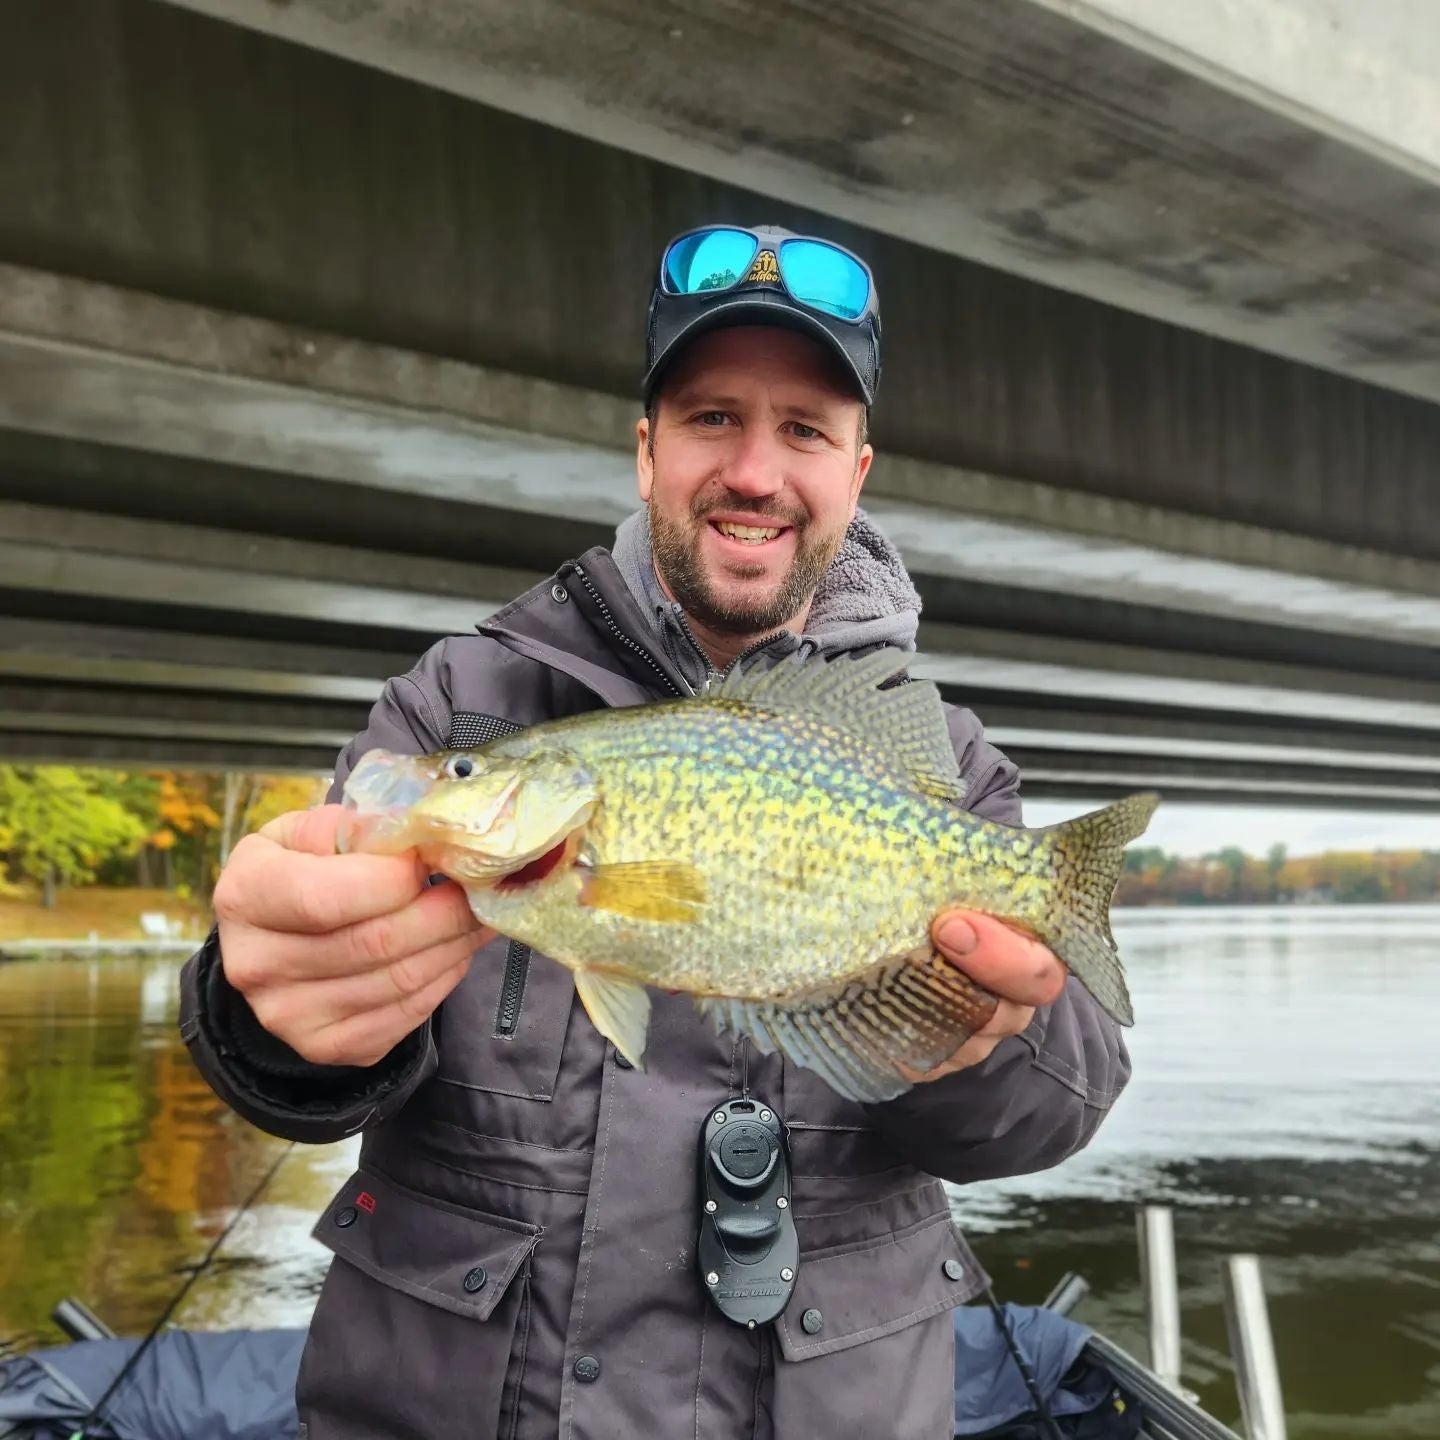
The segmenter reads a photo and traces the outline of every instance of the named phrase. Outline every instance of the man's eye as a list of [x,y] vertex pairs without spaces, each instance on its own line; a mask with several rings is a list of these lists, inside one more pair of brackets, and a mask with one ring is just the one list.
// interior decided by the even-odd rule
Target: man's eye
[[713,411],[700,413],[696,418],[700,424],[711,428],[722,426],[726,423],[728,418],[724,412]]
[[792,433],[798,438],[804,440],[820,438],[820,432],[814,427],[798,422],[792,422]]

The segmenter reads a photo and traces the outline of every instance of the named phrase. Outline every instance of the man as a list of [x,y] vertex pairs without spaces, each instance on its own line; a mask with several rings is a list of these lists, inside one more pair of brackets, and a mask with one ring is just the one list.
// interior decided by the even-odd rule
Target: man
[[[216,891],[217,931],[185,969],[182,1030],[210,1084],[246,1118],[277,1135],[322,1142],[364,1132],[360,1164],[314,1232],[335,1254],[316,1312],[297,1390],[307,1440],[432,1436],[798,1440],[798,1436],[934,1438],[951,1433],[953,1307],[977,1293],[981,1272],[951,1223],[938,1177],[963,1182],[1049,1167],[1085,1144],[1129,1075],[1118,1031],[1043,946],[982,915],[938,916],[933,938],[944,957],[1003,998],[991,1022],[898,1100],[863,1106],[842,1100],[816,1075],[713,1031],[685,996],[656,995],[643,1071],[632,1069],[586,1020],[566,969],[478,927],[456,885],[432,885],[415,858],[336,854],[337,806],[284,816],[237,847]],[[365,732],[341,753],[333,795],[364,751],[457,749],[570,713],[700,692],[737,656],[762,666],[800,649],[832,655],[914,643],[919,602],[896,553],[855,506],[873,457],[865,432],[880,369],[878,309],[869,272],[848,251],[778,231],[706,227],[668,246],[651,310],[637,465],[642,510],[620,527],[613,554],[592,549],[467,636],[445,639],[382,693]],[[715,1105],[747,1092],[784,1116],[792,1171],[789,1200],[801,1251],[793,1297],[777,1321],[750,1331],[712,1306],[695,1265],[697,1137]],[[1018,775],[967,711],[950,708],[947,719],[974,812],[1018,824]]]

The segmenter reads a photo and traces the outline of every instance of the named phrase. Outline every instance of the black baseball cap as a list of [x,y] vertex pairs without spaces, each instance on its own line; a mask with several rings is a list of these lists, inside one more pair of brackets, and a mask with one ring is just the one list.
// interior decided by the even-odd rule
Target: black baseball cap
[[834,355],[868,410],[873,404],[881,372],[879,300],[869,267],[853,253],[829,241],[802,235],[774,226],[746,227],[715,225],[684,232],[666,245],[649,309],[643,394],[647,407],[669,368],[692,340],[715,329],[748,324],[767,324],[788,328],[816,339]]

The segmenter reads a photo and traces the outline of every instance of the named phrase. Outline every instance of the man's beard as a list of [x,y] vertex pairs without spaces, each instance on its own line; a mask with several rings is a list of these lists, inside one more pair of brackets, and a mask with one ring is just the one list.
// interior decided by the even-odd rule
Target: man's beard
[[[802,511],[788,513],[725,495],[695,496],[688,525],[672,521],[656,504],[653,494],[648,508],[654,559],[657,571],[688,616],[713,633],[737,636],[758,636],[782,629],[811,599],[843,543],[845,528],[833,534],[813,533],[809,516]],[[700,555],[707,514],[721,510],[752,515],[755,526],[769,522],[790,526],[796,534],[796,551],[789,571],[772,590],[745,594],[729,600],[717,593]],[[728,577],[742,585],[747,577],[743,570]]]

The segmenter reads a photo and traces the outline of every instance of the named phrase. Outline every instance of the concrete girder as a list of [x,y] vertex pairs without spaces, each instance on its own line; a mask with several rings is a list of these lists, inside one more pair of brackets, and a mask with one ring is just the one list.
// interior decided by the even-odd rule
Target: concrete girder
[[414,662],[414,654],[282,641],[261,641],[237,637],[30,618],[0,617],[0,676],[41,681],[141,687],[199,694],[274,696],[372,704],[387,677],[405,673]]
[[0,680],[0,730],[45,731],[79,735],[103,733],[112,737],[240,742],[268,747],[325,748],[337,751],[366,726],[367,706],[273,697],[211,696],[93,685],[56,686]]
[[[1088,756],[1018,748],[1012,755],[1022,767],[1025,799],[1068,798],[1104,799],[1145,789],[1159,790],[1163,800],[1254,804],[1308,804],[1426,812],[1440,810],[1440,783],[1418,782],[1413,774],[1356,777],[1353,772],[1303,766],[1277,771],[1272,766],[1161,757]],[[120,736],[0,729],[0,761],[15,763],[83,763],[125,768],[204,768],[329,774],[335,755],[329,748],[268,744],[257,740],[125,735]]]
[[539,575],[380,552],[81,511],[0,501],[0,577],[8,588],[179,606],[202,607],[441,634],[468,628],[535,583]]
[[1307,666],[1273,664],[1202,654],[921,622],[916,673],[948,686],[964,697],[979,691],[1038,696],[1057,704],[1061,697],[1139,707],[1183,707],[1210,712],[1414,730],[1440,730],[1440,685],[1391,677],[1376,677]]
[[1079,700],[1065,696],[1047,705],[1003,693],[979,691],[947,697],[970,705],[983,718],[988,733],[1014,739],[1028,735],[1044,735],[1047,747],[1117,749],[1144,754],[1157,744],[1167,747],[1167,753],[1182,754],[1237,752],[1235,758],[1261,759],[1271,755],[1334,765],[1371,765],[1394,769],[1440,769],[1440,744],[1433,733],[1356,725],[1339,725],[1267,715],[1175,710],[1156,707],[1088,708]]
[[0,729],[0,763],[35,764],[79,764],[117,769],[236,770],[275,774],[294,773],[322,776],[332,774],[336,752],[324,746],[300,747],[207,739],[124,737]]
[[[1440,156],[1419,115],[1433,112],[1439,87],[1396,17],[1403,0],[1352,8],[1343,26],[1320,4],[1231,1],[1225,18],[1268,23],[1228,27],[1184,4],[1091,3],[960,0],[931,8],[890,0],[836,13],[807,4],[734,0],[721,23],[697,0],[675,0],[662,11],[547,0],[518,9],[499,0],[379,0],[361,7],[329,0],[181,0],[186,6],[640,154],[1143,313],[1402,390],[1434,397],[1440,291],[1426,261],[1440,227]],[[1267,32],[1291,43],[1264,51],[1245,42]]]
[[[357,511],[377,490],[427,503],[487,506],[487,524],[522,527],[558,516],[608,529],[634,508],[632,405],[616,397],[0,264],[0,424],[25,433],[249,467],[351,486]],[[927,577],[1003,585],[1259,623],[1431,646],[1440,641],[1440,563],[1217,521],[905,457],[882,455],[866,488],[866,506],[899,547],[924,591]],[[86,480],[97,509],[116,502],[100,476]],[[328,488],[316,505],[338,503]],[[448,586],[465,584],[452,568]]]

